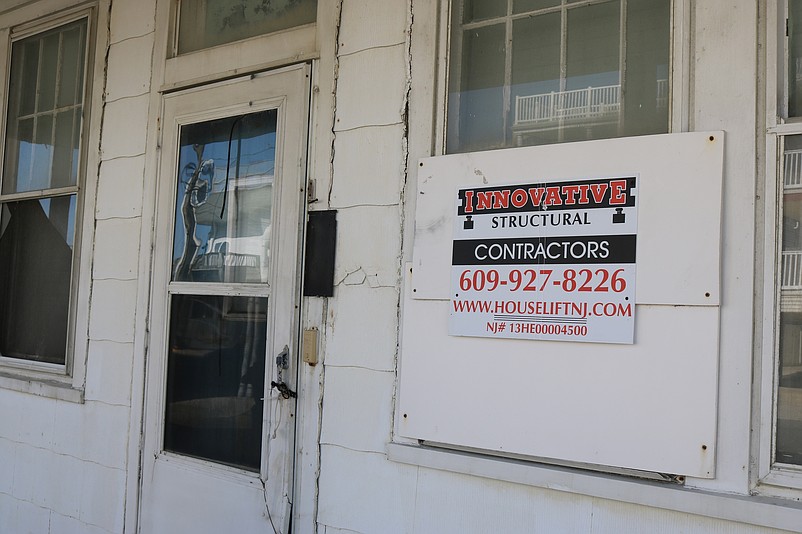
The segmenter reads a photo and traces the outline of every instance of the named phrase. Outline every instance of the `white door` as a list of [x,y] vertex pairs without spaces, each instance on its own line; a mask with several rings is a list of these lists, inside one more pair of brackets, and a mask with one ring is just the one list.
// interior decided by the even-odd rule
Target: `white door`
[[302,65],[166,95],[163,99],[150,325],[151,335],[148,354],[140,532],[147,533],[287,532],[291,514],[296,355],[299,307],[299,252],[303,202],[309,84],[308,66]]

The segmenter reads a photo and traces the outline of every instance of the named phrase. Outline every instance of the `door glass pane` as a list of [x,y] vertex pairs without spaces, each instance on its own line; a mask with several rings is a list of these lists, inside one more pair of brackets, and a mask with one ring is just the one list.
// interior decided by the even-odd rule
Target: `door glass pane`
[[263,283],[268,281],[269,270],[274,173],[275,167],[277,110],[270,110],[183,126],[181,130],[176,200],[176,220],[173,245],[173,281],[243,283]]
[[173,295],[171,304],[164,441],[164,450],[253,470],[260,468],[265,366],[267,298],[182,295]]
[[776,462],[802,465],[802,136],[788,136],[785,141],[783,193],[782,250],[781,272],[780,317],[777,417],[775,448]]
[[0,354],[7,357],[60,364],[65,364],[72,257],[74,238],[76,196],[68,196],[6,203],[2,205],[0,221]]
[[235,41],[315,22],[317,9],[317,0],[181,0],[178,31],[178,53],[181,54]]

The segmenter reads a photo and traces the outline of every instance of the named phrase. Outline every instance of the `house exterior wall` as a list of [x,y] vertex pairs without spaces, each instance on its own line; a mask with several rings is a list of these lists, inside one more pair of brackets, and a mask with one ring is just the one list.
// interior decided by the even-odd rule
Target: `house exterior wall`
[[[310,134],[310,173],[317,199],[308,209],[337,209],[338,229],[334,297],[304,299],[303,327],[319,329],[318,366],[300,365],[298,384],[304,414],[299,424],[294,531],[326,534],[415,532],[591,532],[595,534],[629,532],[762,533],[802,530],[800,494],[776,501],[754,497],[755,442],[749,438],[754,429],[755,370],[763,327],[754,312],[761,282],[762,189],[765,140],[763,134],[765,3],[746,0],[708,0],[689,3],[688,99],[676,129],[725,131],[718,446],[716,477],[686,481],[685,489],[635,481],[621,476],[565,471],[545,465],[528,479],[531,463],[464,457],[455,452],[393,454],[397,370],[403,359],[400,338],[405,269],[412,256],[417,161],[435,154],[435,98],[438,75],[438,3],[433,0],[321,0]],[[0,369],[0,533],[137,533],[139,521],[140,459],[147,350],[156,170],[160,155],[157,141],[162,60],[157,0],[99,1],[97,43],[104,68],[94,70],[93,116],[98,144],[89,148],[87,215],[93,236],[81,251],[88,266],[82,270],[80,283],[91,289],[79,307],[86,318],[85,340],[85,379],[77,397],[11,377]],[[21,11],[30,19],[79,3],[68,0],[33,2],[13,0],[6,12]],[[697,495],[709,505],[687,505]]]

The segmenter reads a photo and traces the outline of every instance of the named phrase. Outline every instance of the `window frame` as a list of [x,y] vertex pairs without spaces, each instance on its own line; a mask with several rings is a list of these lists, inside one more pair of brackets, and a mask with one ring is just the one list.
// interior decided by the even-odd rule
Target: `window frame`
[[[94,237],[94,213],[91,207],[95,198],[99,155],[89,147],[98,146],[102,115],[97,95],[103,95],[103,80],[95,79],[94,72],[102,72],[105,60],[104,47],[98,45],[101,39],[99,29],[106,26],[107,11],[101,8],[108,0],[65,6],[63,1],[49,3],[51,16],[35,16],[46,9],[45,2],[0,15],[0,68],[3,78],[0,88],[0,127],[5,135],[8,118],[11,54],[13,43],[82,19],[86,20],[86,46],[84,54],[83,106],[79,150],[78,178],[75,186],[49,189],[43,197],[30,193],[2,195],[3,201],[49,197],[56,193],[67,193],[76,195],[75,221],[68,310],[67,339],[64,364],[54,364],[0,356],[0,388],[24,392],[74,402],[83,402],[88,346],[88,306],[78,303],[88,303],[91,291],[91,254],[82,253]],[[5,159],[5,140],[0,146],[0,158]]]
[[[164,54],[165,61],[154,68],[154,79],[162,80],[160,92],[165,93],[215,81],[232,78],[297,63],[307,62],[319,58],[318,27],[321,17],[327,13],[324,0],[318,0],[318,6],[316,22],[178,55],[178,0],[157,0],[157,22],[159,39],[154,49]],[[162,68],[163,72],[156,72],[156,68]]]
[[[692,0],[670,0],[669,42],[669,65],[668,82],[669,86],[668,117],[668,127],[665,133],[688,132],[690,127],[691,47],[691,26]],[[437,89],[435,129],[435,155],[447,154],[449,89],[451,83],[449,65],[452,55],[452,48],[461,45],[452,40],[454,13],[457,3],[466,0],[441,0],[439,14],[439,31],[437,47],[438,51],[436,62],[437,79],[441,82]],[[506,20],[505,24],[509,26],[515,20],[528,17],[526,13],[500,16],[461,24],[465,27],[484,27],[494,24],[500,24],[499,20]],[[561,5],[537,10],[543,13],[561,13],[561,41],[565,40],[565,22],[562,12],[578,6],[572,5]],[[511,54],[506,54],[504,97],[506,102],[510,101]],[[620,0],[622,12],[626,12],[626,2],[632,0]],[[619,53],[625,55],[626,45],[621,43]],[[565,65],[564,50],[561,54],[561,68]],[[564,84],[565,73],[561,72],[560,84]],[[514,144],[509,146],[486,149],[513,148]],[[594,5],[593,0],[587,0],[586,5]],[[625,57],[621,56],[620,61],[625,63]],[[511,29],[507,28],[506,32],[510,35]],[[623,27],[622,36],[627,31]],[[619,136],[615,138],[623,138],[629,136]],[[515,0],[507,0],[511,3]]]
[[802,489],[802,466],[775,462],[775,441],[777,428],[779,381],[779,333],[781,298],[782,258],[781,232],[784,186],[780,183],[784,175],[785,137],[802,135],[802,117],[788,117],[788,102],[789,96],[787,64],[789,49],[786,29],[788,12],[787,1],[779,2],[767,2],[766,9],[767,16],[765,69],[766,77],[765,110],[766,129],[763,174],[765,178],[763,186],[763,258],[756,258],[756,273],[762,276],[762,299],[756,299],[756,319],[760,317],[760,326],[756,326],[756,348],[753,411],[756,421],[753,425],[756,431],[752,441],[753,464],[751,481],[755,494],[799,500]]

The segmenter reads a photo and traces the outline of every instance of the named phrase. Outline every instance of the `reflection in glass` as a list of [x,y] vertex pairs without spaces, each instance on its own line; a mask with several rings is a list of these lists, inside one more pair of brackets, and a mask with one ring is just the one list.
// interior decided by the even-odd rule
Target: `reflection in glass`
[[178,53],[181,54],[256,36],[287,29],[315,22],[317,10],[317,0],[181,0],[178,33]]
[[269,270],[271,221],[276,145],[277,110],[273,109],[250,114],[188,125],[181,128],[173,251],[173,281],[244,283],[262,283],[268,280]]
[[260,469],[264,389],[267,298],[182,295],[173,295],[171,304],[164,440],[165,450],[252,470]]
[[9,100],[2,193],[7,194],[77,185],[81,125],[83,106],[84,63],[86,44],[86,19],[13,43],[12,52],[12,63],[9,87]]
[[666,132],[668,128],[670,0],[644,0],[624,2],[614,0],[568,2],[556,0],[495,0],[495,7],[505,7],[504,16],[497,16],[484,23],[459,24],[466,14],[456,9],[451,51],[447,144],[447,152],[457,152]]
[[777,419],[775,446],[775,461],[782,463],[802,465],[802,223],[802,136],[787,136],[785,141],[783,192],[782,253],[780,311],[780,326],[778,380]]
[[59,364],[65,363],[76,202],[74,195],[2,204],[0,220],[0,354],[7,357]]

